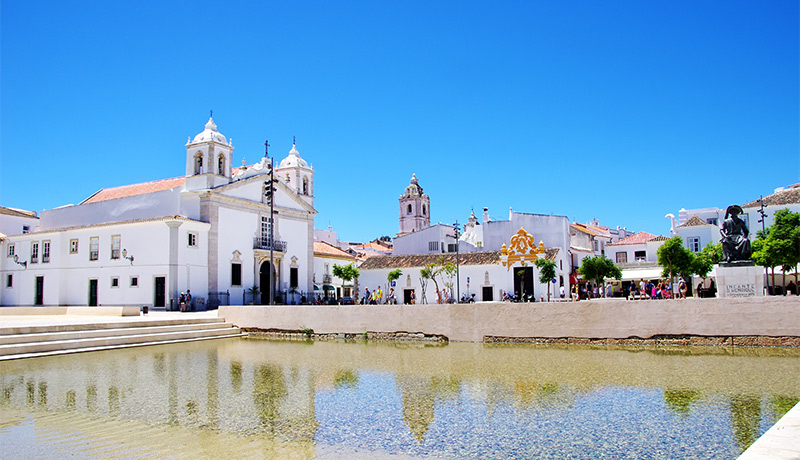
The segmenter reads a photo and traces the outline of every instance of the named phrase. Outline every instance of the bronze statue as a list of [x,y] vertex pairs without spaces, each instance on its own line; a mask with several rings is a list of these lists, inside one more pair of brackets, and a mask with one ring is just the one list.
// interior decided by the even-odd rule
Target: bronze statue
[[750,242],[748,238],[749,232],[746,223],[738,215],[744,212],[740,205],[732,205],[727,208],[726,212],[725,219],[720,230],[722,237],[721,242],[725,261],[730,263],[736,261],[749,260],[751,253]]

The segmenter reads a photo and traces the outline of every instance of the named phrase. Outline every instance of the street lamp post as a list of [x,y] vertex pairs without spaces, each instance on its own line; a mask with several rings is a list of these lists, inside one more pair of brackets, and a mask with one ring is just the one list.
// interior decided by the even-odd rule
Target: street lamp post
[[[766,238],[765,223],[765,219],[767,215],[764,210],[763,195],[761,195],[758,201],[760,207],[757,211],[761,216],[758,222],[762,223],[762,232]],[[768,267],[765,267],[765,278],[766,282],[767,296],[770,292],[769,279],[769,271]]]
[[274,305],[274,276],[275,272],[274,267],[274,256],[273,252],[274,244],[274,192],[277,190],[273,187],[275,182],[274,175],[274,159],[269,157],[268,152],[269,145],[268,140],[265,143],[265,158],[269,158],[269,179],[265,184],[265,195],[268,199],[270,209],[268,234],[270,239],[268,241],[270,253],[270,271],[268,279],[269,285],[269,304],[270,306]]
[[460,279],[459,256],[459,234],[460,228],[457,219],[453,225],[455,232],[456,257],[457,279],[457,292],[456,303],[461,302],[460,291]]

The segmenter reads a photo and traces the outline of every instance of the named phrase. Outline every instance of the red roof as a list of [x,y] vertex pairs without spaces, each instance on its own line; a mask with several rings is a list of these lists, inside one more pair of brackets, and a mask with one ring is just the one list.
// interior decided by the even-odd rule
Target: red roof
[[608,244],[607,246],[617,246],[626,245],[643,244],[654,239],[658,238],[658,241],[665,241],[667,238],[663,236],[658,236],[645,232],[637,232],[637,233],[613,243]]
[[102,189],[97,192],[79,204],[86,204],[150,193],[168,190],[181,186],[185,183],[185,177],[175,177],[177,178],[164,179],[148,182]]
[[313,241],[313,251],[315,255],[326,256],[350,259],[355,260],[356,258],[347,252],[326,242],[320,241]]

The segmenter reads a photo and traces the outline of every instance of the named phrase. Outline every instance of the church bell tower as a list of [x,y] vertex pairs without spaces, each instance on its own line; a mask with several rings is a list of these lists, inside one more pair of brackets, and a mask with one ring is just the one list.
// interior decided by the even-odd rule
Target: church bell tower
[[406,188],[404,194],[399,197],[399,231],[398,236],[400,236],[430,227],[430,199],[423,191],[422,187],[418,183],[417,177],[413,173],[410,183]]

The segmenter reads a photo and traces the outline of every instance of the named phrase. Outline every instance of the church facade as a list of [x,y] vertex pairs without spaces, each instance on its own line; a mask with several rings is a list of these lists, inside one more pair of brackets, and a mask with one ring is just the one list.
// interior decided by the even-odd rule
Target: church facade
[[[3,285],[0,295],[0,305],[147,305],[177,308],[176,303],[181,292],[190,290],[200,310],[205,303],[267,303],[270,296],[285,297],[287,293],[304,294],[313,292],[314,170],[300,155],[294,143],[288,154],[274,169],[273,197],[266,197],[271,161],[265,157],[255,165],[233,168],[233,143],[219,132],[213,119],[209,118],[202,132],[186,141],[185,175],[149,182],[102,189],[78,204],[42,211],[37,231],[3,237],[0,264]],[[270,215],[270,198],[276,214]]]

